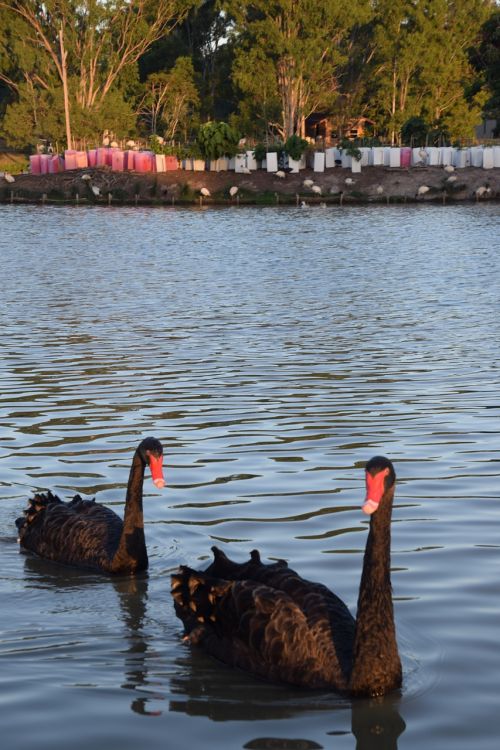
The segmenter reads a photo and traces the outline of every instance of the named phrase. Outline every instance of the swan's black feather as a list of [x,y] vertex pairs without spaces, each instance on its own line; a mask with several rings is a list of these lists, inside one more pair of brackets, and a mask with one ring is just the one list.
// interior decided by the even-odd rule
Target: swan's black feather
[[30,500],[23,516],[16,520],[21,548],[46,559],[65,564],[93,569],[101,572],[122,574],[138,572],[147,568],[148,560],[145,542],[142,503],[144,468],[152,456],[161,456],[163,451],[161,443],[154,438],[145,438],[135,451],[130,472],[123,520],[111,509],[92,500],[86,500],[77,495],[65,503],[56,495],[51,492],[35,494]]
[[274,682],[284,682],[309,688],[327,688],[355,695],[378,695],[401,686],[401,667],[395,638],[389,569],[390,523],[395,476],[392,464],[378,456],[366,466],[372,474],[387,469],[380,509],[371,520],[364,561],[356,621],[339,597],[322,584],[305,580],[282,561],[266,565],[261,562],[259,554],[255,549],[246,563],[234,563],[219,548],[213,547],[214,560],[203,573],[183,566],[172,577],[172,592],[176,613],[183,622],[188,641],[199,645],[213,656],[228,664]]

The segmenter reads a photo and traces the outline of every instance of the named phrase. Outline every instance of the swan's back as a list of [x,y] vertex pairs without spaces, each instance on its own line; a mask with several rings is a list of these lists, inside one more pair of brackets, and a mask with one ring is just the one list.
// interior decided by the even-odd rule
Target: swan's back
[[209,653],[224,662],[270,680],[314,688],[332,688],[341,691],[346,690],[351,668],[355,626],[353,618],[344,603],[323,585],[307,581],[282,562],[267,565],[261,564],[258,552],[254,551],[249,561],[242,564],[233,563],[218,548],[213,548],[214,560],[207,570],[201,573],[185,567],[172,577],[172,590],[177,614],[183,622],[190,641],[199,644]]
[[69,502],[63,502],[52,492],[37,494],[31,498],[23,516],[16,520],[21,547],[47,559],[70,565],[82,566],[99,570],[109,570],[111,561],[118,547],[123,526],[122,520],[111,510],[91,500],[83,500],[78,494]]

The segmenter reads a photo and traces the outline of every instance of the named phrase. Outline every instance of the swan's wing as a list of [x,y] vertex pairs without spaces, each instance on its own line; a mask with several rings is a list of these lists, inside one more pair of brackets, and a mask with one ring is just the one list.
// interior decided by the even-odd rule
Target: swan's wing
[[330,630],[330,637],[333,641],[339,658],[346,670],[350,670],[351,666],[355,627],[354,619],[344,602],[323,584],[304,579],[283,561],[270,564],[263,564],[257,549],[252,552],[248,561],[242,564],[234,563],[219,549],[213,546],[214,560],[206,571],[207,575],[232,581],[251,580],[287,594],[305,615],[310,626],[323,623],[327,620]]
[[232,666],[243,669],[268,680],[312,687],[332,687],[339,690],[346,689],[347,677],[344,667],[340,665],[331,636],[329,619],[325,612],[320,618],[321,603],[317,595],[311,592],[309,604],[318,614],[314,622],[288,594],[252,580],[226,581],[183,567],[172,578],[172,590],[177,614],[183,622],[190,642],[201,645],[211,655]]
[[118,545],[122,528],[122,520],[111,510],[90,500],[83,500],[77,494],[70,503],[63,503],[57,496],[48,493],[35,495],[31,500],[22,517],[16,521],[19,532],[19,539],[21,547],[47,559],[72,565],[82,565],[93,568],[102,568],[112,557]]

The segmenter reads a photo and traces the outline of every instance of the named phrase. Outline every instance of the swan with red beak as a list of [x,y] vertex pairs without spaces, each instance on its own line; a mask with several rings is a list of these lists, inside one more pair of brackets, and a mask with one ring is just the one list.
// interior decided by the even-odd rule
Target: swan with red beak
[[21,548],[38,556],[59,563],[96,570],[103,573],[125,575],[147,570],[148,558],[145,540],[143,513],[143,488],[145,469],[149,467],[153,483],[159,490],[165,486],[163,471],[163,449],[160,441],[151,436],[141,441],[134,453],[128,481],[123,521],[113,510],[92,500],[86,500],[76,494],[70,502],[64,502],[51,492],[35,494],[21,517],[16,520]]

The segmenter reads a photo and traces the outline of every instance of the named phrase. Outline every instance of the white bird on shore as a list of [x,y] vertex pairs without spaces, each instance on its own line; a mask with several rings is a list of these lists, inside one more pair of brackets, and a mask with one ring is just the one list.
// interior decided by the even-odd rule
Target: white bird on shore
[[320,186],[313,184],[311,188],[311,191],[316,194],[319,195],[323,194],[322,193],[322,189]]
[[420,185],[417,192],[418,195],[423,195],[427,193],[430,189],[429,187],[425,185]]
[[92,185],[91,187],[92,191],[95,196],[99,196],[100,194],[100,190],[98,186]]
[[458,177],[456,175],[452,175],[448,177],[447,180],[448,183],[452,183],[456,181],[457,181]]
[[451,173],[455,171],[455,170],[454,166],[450,165],[446,165],[445,167],[444,165],[444,171]]
[[239,169],[239,172],[245,174],[250,174],[251,172],[251,171],[248,167],[244,166]]
[[239,188],[236,186],[232,186],[231,188],[230,186],[229,193],[232,198],[233,197],[238,193]]
[[384,187],[382,185],[378,185],[376,189],[376,191],[378,194],[382,194],[384,191]]
[[348,185],[352,185],[356,182],[350,177],[347,177],[345,180],[345,184]]
[[475,190],[476,197],[481,197],[491,192],[491,188],[484,186],[480,186]]
[[302,200],[300,204],[300,207],[303,208],[307,208],[307,205],[306,201]]
[[311,188],[312,187],[314,183],[313,180],[309,179],[305,179],[303,182],[303,186],[309,188]]
[[286,177],[286,173],[284,171],[280,170],[278,170],[275,174],[275,176],[281,179],[283,179]]
[[4,175],[4,177],[5,181],[9,183],[13,183],[15,182],[15,178],[11,174],[6,172]]
[[320,208],[326,208],[327,206],[328,205],[324,202],[321,202],[320,204]]
[[201,195],[205,197],[210,197],[211,193],[210,192],[207,188],[203,187],[200,190]]
[[81,177],[82,180],[85,181],[89,181],[93,178],[92,177],[89,173],[84,173]]

